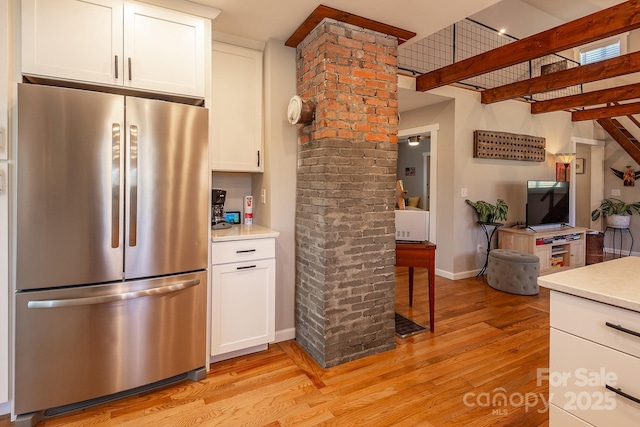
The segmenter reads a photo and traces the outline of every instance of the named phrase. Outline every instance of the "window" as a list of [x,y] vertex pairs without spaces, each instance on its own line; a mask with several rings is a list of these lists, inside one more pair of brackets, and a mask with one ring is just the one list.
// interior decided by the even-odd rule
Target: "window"
[[592,48],[585,49],[580,52],[580,61],[581,65],[584,65],[620,56],[620,40],[618,40],[613,43],[609,43],[603,46]]
[[584,65],[608,59],[614,58],[627,53],[627,46],[628,32],[619,35],[588,44],[575,49],[576,56],[579,56],[580,64]]

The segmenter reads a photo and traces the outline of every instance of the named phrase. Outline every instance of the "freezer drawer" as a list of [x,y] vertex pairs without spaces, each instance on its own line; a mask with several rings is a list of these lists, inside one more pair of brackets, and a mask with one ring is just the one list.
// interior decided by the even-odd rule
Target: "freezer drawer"
[[206,272],[198,272],[154,279],[107,285],[100,285],[43,291],[16,293],[16,323],[21,326],[15,338],[15,414],[22,414],[82,401],[130,389],[174,376],[204,366],[206,361]]

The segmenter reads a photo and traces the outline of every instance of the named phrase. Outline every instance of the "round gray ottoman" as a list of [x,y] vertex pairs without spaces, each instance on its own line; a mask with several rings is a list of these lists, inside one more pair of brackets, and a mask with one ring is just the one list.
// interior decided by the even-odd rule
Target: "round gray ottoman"
[[490,251],[488,263],[487,276],[487,282],[492,288],[509,293],[521,295],[535,295],[540,291],[536,280],[539,275],[539,257],[528,253],[513,250],[501,249],[495,249]]

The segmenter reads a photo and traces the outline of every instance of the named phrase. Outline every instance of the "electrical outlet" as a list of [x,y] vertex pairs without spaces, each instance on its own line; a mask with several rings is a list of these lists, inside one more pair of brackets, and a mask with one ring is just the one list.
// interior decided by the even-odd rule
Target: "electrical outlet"
[[466,188],[461,188],[461,197],[468,197],[468,189]]
[[478,253],[482,253],[483,251],[482,245],[480,244],[478,244],[477,247],[477,251]]
[[261,189],[261,202],[262,204],[266,204],[266,189]]

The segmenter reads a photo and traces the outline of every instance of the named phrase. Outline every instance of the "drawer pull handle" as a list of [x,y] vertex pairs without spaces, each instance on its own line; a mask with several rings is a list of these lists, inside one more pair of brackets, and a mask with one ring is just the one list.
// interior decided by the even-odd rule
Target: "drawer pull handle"
[[247,266],[237,267],[237,270],[249,269],[256,268],[256,265],[251,265]]
[[636,403],[640,404],[640,399],[639,399],[624,392],[619,388],[615,388],[609,385],[605,385],[606,389],[610,390],[619,395]]
[[235,252],[237,253],[247,253],[256,252],[256,249],[248,249],[246,250],[239,250]]
[[638,337],[640,337],[640,333],[629,329],[627,329],[619,325],[615,325],[609,322],[605,322],[606,326],[607,326],[625,333]]

